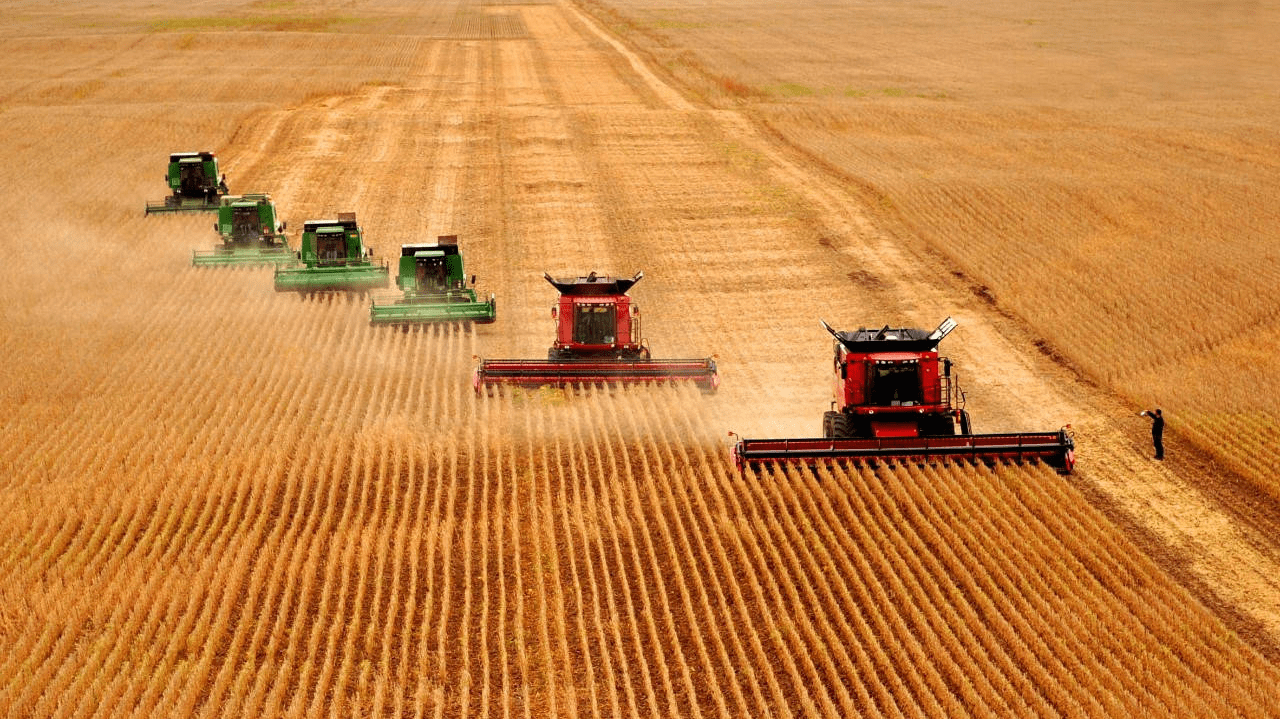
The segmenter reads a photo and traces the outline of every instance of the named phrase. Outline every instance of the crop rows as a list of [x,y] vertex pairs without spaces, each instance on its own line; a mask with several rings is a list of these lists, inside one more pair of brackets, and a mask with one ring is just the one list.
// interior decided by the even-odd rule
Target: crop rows
[[[784,5],[579,0],[717,106],[737,108],[862,190],[880,226],[910,246],[918,240],[942,257],[939,280],[951,280],[951,304],[994,305],[1031,325],[1044,350],[1141,408],[1161,406],[1169,419],[1171,457],[1184,439],[1230,467],[1273,499],[1280,499],[1280,443],[1275,440],[1280,369],[1275,352],[1280,264],[1271,248],[1277,245],[1276,172],[1263,158],[1274,143],[1275,75],[1239,71],[1242,64],[1271,65],[1275,57],[1232,50],[1257,44],[1272,24],[1234,25],[1152,7],[1135,9],[1137,21],[1093,32],[1094,10],[1079,6],[1050,33],[1030,18],[1014,32],[1001,14],[976,5],[957,12],[939,34],[922,5],[838,6],[802,10]],[[1164,76],[1141,68],[1165,67],[1196,56],[1197,71]],[[1017,39],[974,49],[1006,30]],[[743,46],[755,47],[767,63],[742,57]],[[1143,434],[1141,422],[1129,420],[1134,445]],[[1218,79],[1203,84],[1201,71]]]
[[[480,36],[494,29],[468,6],[429,8],[388,37],[358,24],[359,35],[260,34],[155,32],[138,41],[69,38],[63,56],[32,40],[9,42],[34,77],[42,64],[82,70],[8,85],[7,127],[6,170],[14,179],[4,272],[0,452],[0,715],[19,717],[565,716],[569,717],[1266,715],[1279,703],[1276,669],[1164,573],[1063,479],[1044,467],[768,468],[740,476],[728,462],[725,430],[775,417],[807,419],[827,362],[798,351],[817,334],[815,286],[835,286],[848,264],[808,234],[807,208],[767,181],[767,158],[724,137],[718,117],[663,108],[666,99],[558,4],[511,9],[538,42],[438,42],[455,17]],[[316,213],[358,209],[380,256],[435,232],[459,231],[473,272],[500,297],[500,324],[485,328],[371,329],[365,297],[276,295],[267,270],[188,268],[189,250],[210,241],[207,216],[143,218],[83,170],[98,151],[133,156],[113,171],[132,178],[189,137],[227,136],[233,187],[274,191],[296,226]],[[545,348],[547,289],[536,270],[606,263],[605,271],[646,269],[646,314],[660,356],[720,351],[727,385],[713,398],[677,388],[472,393],[472,358]],[[145,68],[181,57],[202,68],[222,67],[209,36],[275,82],[245,85],[239,69],[202,84]],[[213,98],[189,115],[111,98]],[[849,286],[845,301],[885,308],[874,288]],[[1239,441],[1269,441],[1265,423]]]
[[[1119,713],[1264,716],[1274,702],[1275,670],[1202,609],[1046,467],[785,470],[738,476],[728,464],[712,405],[687,390],[538,392],[475,398],[466,379],[476,337],[468,331],[370,332],[355,300],[305,301],[242,291],[252,271],[213,276],[193,270],[179,276],[178,293],[202,293],[225,319],[202,329],[157,320],[85,405],[53,430],[4,447],[5,492],[11,506],[0,548],[6,602],[0,709],[10,716],[493,716],[653,716],[1009,714],[1088,716]],[[207,352],[186,351],[199,335]]]

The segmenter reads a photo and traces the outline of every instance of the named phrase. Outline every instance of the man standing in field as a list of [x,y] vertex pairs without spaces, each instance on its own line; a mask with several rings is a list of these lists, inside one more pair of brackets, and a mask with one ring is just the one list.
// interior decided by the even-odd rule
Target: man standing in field
[[1161,409],[1157,408],[1153,410],[1140,412],[1140,416],[1144,416],[1149,417],[1152,421],[1152,426],[1151,430],[1156,460],[1163,460],[1164,449],[1162,439],[1164,425],[1164,421]]

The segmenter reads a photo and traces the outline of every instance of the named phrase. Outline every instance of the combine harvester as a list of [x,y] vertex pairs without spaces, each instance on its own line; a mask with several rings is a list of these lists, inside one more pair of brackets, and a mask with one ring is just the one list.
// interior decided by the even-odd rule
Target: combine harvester
[[972,434],[969,414],[964,408],[964,394],[951,377],[951,360],[938,357],[937,345],[957,324],[949,317],[933,332],[906,328],[836,332],[826,322],[821,323],[834,338],[834,408],[824,414],[822,438],[766,439],[738,439],[731,453],[738,468],[770,462],[815,463],[838,460],[863,461],[871,463],[923,462],[946,458],[993,464],[1000,461],[1043,461],[1069,474],[1074,465],[1074,440],[1069,426],[1050,432],[998,434]]
[[298,256],[302,263],[284,267],[276,266],[274,284],[276,291],[318,292],[327,291],[345,291],[360,292],[386,287],[389,283],[389,271],[386,263],[376,263],[371,259],[372,253],[363,243],[361,230],[356,221],[356,213],[339,213],[337,220],[310,220],[305,222]]
[[[493,323],[496,318],[496,301],[492,293],[485,302],[478,301],[475,290],[467,285],[462,256],[459,252],[456,235],[438,236],[437,244],[415,244],[402,246],[398,269],[397,284],[404,295],[392,302],[380,302],[375,298],[370,309],[370,322],[374,325],[393,325],[406,326],[419,323],[450,322]],[[472,276],[470,284],[474,285],[476,277]]]
[[713,391],[718,387],[719,379],[714,359],[652,359],[641,335],[639,309],[625,293],[644,276],[642,272],[631,278],[598,277],[594,272],[585,277],[558,279],[544,273],[545,279],[561,293],[558,303],[551,311],[557,322],[557,335],[546,360],[481,359],[472,380],[477,393],[488,387],[505,384],[529,387],[582,384],[692,382],[705,391]]
[[193,251],[192,265],[197,266],[278,265],[291,263],[294,258],[284,235],[285,224],[277,224],[276,209],[269,195],[265,194],[223,195],[218,211],[218,222],[213,226],[223,242],[216,249],[205,251]]
[[174,153],[170,155],[166,180],[173,193],[162,201],[146,203],[145,214],[216,211],[219,207],[219,199],[228,193],[224,175],[220,177],[216,154],[208,151]]

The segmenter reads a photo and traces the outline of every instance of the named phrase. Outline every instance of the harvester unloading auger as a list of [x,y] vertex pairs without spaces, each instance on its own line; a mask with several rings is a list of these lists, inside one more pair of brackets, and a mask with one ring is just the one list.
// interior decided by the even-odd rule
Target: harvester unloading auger
[[389,269],[385,263],[375,263],[371,258],[372,252],[364,246],[361,228],[357,223],[355,213],[339,213],[337,220],[311,220],[304,222],[303,232],[297,257],[301,263],[285,267],[276,266],[274,282],[276,291],[320,292],[325,291],[341,291],[362,292],[387,286],[389,282]]
[[484,387],[506,384],[530,387],[547,385],[562,386],[577,384],[635,384],[677,382],[692,382],[705,391],[713,391],[718,387],[719,379],[714,359],[652,359],[640,332],[640,312],[626,292],[644,276],[641,271],[631,278],[599,276],[593,272],[585,277],[558,279],[544,273],[545,279],[561,293],[552,315],[557,321],[557,335],[546,360],[481,359],[476,369],[473,384],[478,394]]
[[[473,287],[468,286],[462,258],[458,248],[456,235],[438,236],[437,244],[415,244],[402,246],[398,269],[397,284],[403,293],[402,297],[390,302],[380,302],[375,298],[370,309],[370,323],[374,324],[407,326],[415,323],[454,322],[493,323],[496,318],[496,299],[490,293],[486,301],[480,302]],[[469,284],[474,285],[476,277],[472,276]]]
[[1067,473],[1074,467],[1074,439],[1069,427],[1049,432],[990,434],[972,434],[969,414],[964,408],[964,395],[952,376],[950,359],[938,357],[937,344],[957,325],[949,316],[934,332],[905,328],[839,332],[822,323],[834,339],[834,408],[823,415],[823,437],[782,439],[738,439],[733,449],[733,459],[739,467],[771,462],[815,463],[840,460],[874,462],[923,462],[940,457],[992,464],[1002,461],[1043,461]]
[[271,264],[278,265],[290,263],[295,259],[284,234],[285,225],[277,222],[276,209],[269,194],[223,195],[218,211],[218,221],[213,225],[222,242],[213,250],[193,251],[192,265],[197,266],[235,266]]
[[162,201],[146,203],[144,214],[217,211],[220,198],[228,193],[224,175],[220,176],[216,154],[209,151],[171,153],[165,178],[172,193]]

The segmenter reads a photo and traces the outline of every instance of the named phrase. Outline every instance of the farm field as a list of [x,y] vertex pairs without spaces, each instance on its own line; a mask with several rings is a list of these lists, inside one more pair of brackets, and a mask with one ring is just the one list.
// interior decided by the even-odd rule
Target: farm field
[[1272,399],[1280,390],[1276,320],[1280,315],[1280,215],[1271,199],[1280,188],[1277,114],[1280,13],[1249,3],[1167,5],[1136,2],[895,3],[849,2],[812,5],[588,0],[611,24],[714,106],[735,107],[856,188],[879,227],[901,239],[920,240],[947,258],[947,267],[974,293],[1031,324],[1045,352],[1068,361],[1085,376],[1143,407],[1162,405],[1180,438],[1212,456],[1274,502],[1280,499],[1280,416]]
[[[864,190],[811,165],[779,120],[787,103],[705,95],[706,65],[677,72],[631,23],[657,12],[638,0],[607,7],[564,3],[240,3],[212,0],[176,9],[146,3],[16,4],[1,21],[0,210],[9,222],[0,269],[0,344],[7,362],[0,397],[0,640],[0,711],[6,716],[438,716],[1268,716],[1280,702],[1280,567],[1265,505],[1248,517],[1200,490],[1232,478],[1189,451],[1155,467],[1126,401],[1038,351],[1039,318],[970,291],[983,267],[956,278],[924,229],[916,240]],[[1081,464],[1070,479],[1041,466],[788,469],[738,475],[728,460],[728,430],[751,436],[811,435],[828,401],[829,341],[817,318],[845,327],[894,321],[930,327],[952,314],[962,326],[942,347],[958,364],[979,432],[1076,426]],[[161,198],[167,153],[216,149],[233,191],[271,191],[294,235],[304,220],[355,210],[379,259],[406,243],[457,233],[480,290],[497,293],[499,321],[486,327],[370,328],[367,297],[275,294],[270,269],[191,268],[191,251],[213,245],[212,215],[142,217],[143,202]],[[713,397],[685,388],[472,393],[473,357],[545,357],[554,292],[541,277],[595,271],[647,275],[634,291],[655,357],[718,356],[724,385]],[[680,18],[646,31],[692,32]],[[706,48],[733,47],[725,29]]]

